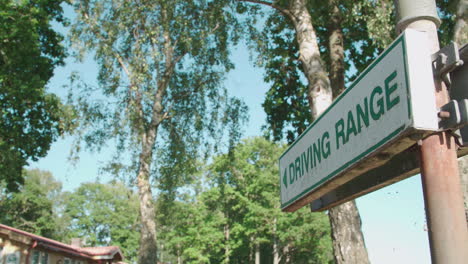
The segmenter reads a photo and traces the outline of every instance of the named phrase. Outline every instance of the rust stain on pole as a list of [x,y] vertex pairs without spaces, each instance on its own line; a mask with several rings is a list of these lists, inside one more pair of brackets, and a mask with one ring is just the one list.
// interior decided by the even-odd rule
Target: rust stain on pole
[[[428,226],[432,262],[437,264],[468,263],[468,233],[463,204],[463,197],[461,192],[458,166],[456,152],[456,145],[453,138],[450,134],[444,132],[440,132],[423,139],[420,148],[420,161],[422,181]],[[411,28],[427,32],[431,46],[432,54],[439,50],[439,43],[437,35],[437,28],[433,21],[424,18],[408,24],[406,28]],[[436,94],[436,106],[440,107],[448,102],[449,98],[447,90],[444,84],[439,80],[435,80]],[[425,2],[431,2],[435,5],[433,0],[422,1]]]
[[439,133],[423,140],[420,153],[421,173],[426,211],[429,230],[428,231],[431,249],[433,263],[467,263],[468,259],[468,250],[467,229],[462,198],[458,173],[458,166],[456,161],[455,146],[452,136],[446,133]]

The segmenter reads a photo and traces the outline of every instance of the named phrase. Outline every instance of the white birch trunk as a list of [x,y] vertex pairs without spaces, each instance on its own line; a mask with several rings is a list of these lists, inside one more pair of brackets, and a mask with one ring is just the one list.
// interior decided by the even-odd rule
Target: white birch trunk
[[156,264],[157,258],[156,230],[155,215],[155,209],[153,204],[153,200],[151,186],[149,180],[152,151],[156,135],[156,131],[152,131],[149,135],[145,133],[142,140],[142,151],[140,154],[139,163],[139,168],[137,178],[137,182],[140,205],[141,231],[140,242],[140,247],[138,253],[138,263],[145,264]]
[[273,234],[274,238],[273,245],[273,264],[279,264],[280,260],[279,253],[279,248],[277,234],[276,236],[277,230],[277,219],[275,216],[273,223]]
[[224,227],[225,245],[225,256],[224,263],[227,264],[230,262],[230,254],[231,254],[229,245],[230,233],[230,228],[228,224],[227,223]]
[[[320,52],[315,31],[313,27],[310,15],[307,9],[306,0],[292,0],[290,10],[293,15],[299,48],[300,56],[308,81],[309,92],[308,97],[313,121],[332,104],[332,91],[327,73],[324,70],[320,56]],[[335,259],[337,264],[364,264],[369,263],[368,257],[361,229],[361,220],[354,201],[351,201],[340,206],[333,208],[329,211],[329,216],[332,228],[332,236],[334,253]],[[334,64],[334,74],[336,71],[336,85],[344,85],[344,80],[339,80],[344,77],[344,62],[337,53],[341,51],[343,42],[339,34],[332,34],[331,45]],[[339,14],[334,14],[333,19],[339,20]],[[341,90],[345,87],[335,87],[335,90]],[[336,12],[340,12],[338,8],[332,10]],[[333,0],[328,4],[335,4]]]
[[258,243],[256,243],[255,246],[255,264],[260,264],[260,247]]
[[467,23],[468,17],[468,0],[459,0],[458,3],[456,13],[456,22],[454,28],[454,38],[453,36],[454,41],[461,45],[468,43],[468,27]]
[[[308,81],[308,92],[307,96],[311,113],[311,119],[314,120],[331,105],[333,98],[333,94],[329,77],[323,68],[317,37],[307,5],[307,0],[290,0],[288,9],[284,9],[276,5],[276,0],[271,3],[267,3],[262,1],[246,0],[242,1],[264,4],[275,8],[290,19],[294,25],[299,49],[299,59],[302,63],[304,74]],[[361,220],[354,201],[352,201],[331,209],[329,215],[330,221],[332,224],[332,236],[334,247],[335,258],[338,264],[369,263],[368,257],[361,229]],[[332,65],[333,69],[331,73],[332,82],[334,86],[333,91],[337,93],[344,89],[344,59],[343,36],[340,25],[341,14],[339,13],[338,2],[335,0],[329,0],[328,3],[332,7],[332,19],[330,23],[336,23],[335,31],[330,33],[330,45]],[[286,256],[285,263],[289,263],[288,246],[283,248],[283,255]]]
[[292,0],[290,6],[290,11],[293,17],[293,21],[295,28],[300,55],[299,59],[302,63],[304,72],[308,81],[308,95],[307,95],[312,114],[313,119],[317,118],[332,102],[332,93],[329,80],[327,74],[324,70],[320,56],[316,33],[313,27],[310,15],[307,9],[306,2],[305,0]]
[[182,261],[180,249],[180,244],[178,244],[177,247],[177,262],[178,264],[182,264]]
[[291,258],[289,252],[290,246],[289,242],[283,249],[283,255],[285,258],[285,262],[283,263],[287,264],[291,263]]

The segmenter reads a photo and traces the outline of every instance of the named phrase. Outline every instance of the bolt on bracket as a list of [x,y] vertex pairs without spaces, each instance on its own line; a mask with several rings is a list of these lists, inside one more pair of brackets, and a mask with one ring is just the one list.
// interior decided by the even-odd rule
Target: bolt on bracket
[[468,99],[464,99],[462,100],[452,100],[448,103],[442,106],[438,114],[439,118],[440,118],[439,125],[440,130],[455,130],[460,128],[468,124]]

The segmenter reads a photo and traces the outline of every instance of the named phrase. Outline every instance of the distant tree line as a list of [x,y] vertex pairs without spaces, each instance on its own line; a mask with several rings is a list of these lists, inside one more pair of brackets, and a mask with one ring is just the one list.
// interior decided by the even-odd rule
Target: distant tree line
[[[170,199],[163,193],[159,193],[156,205],[158,213],[155,219],[159,229],[158,254],[158,261],[176,263],[327,263],[333,260],[328,219],[324,213],[312,214],[305,208],[293,214],[282,213],[279,207],[277,158],[285,147],[260,138],[251,138],[243,141],[234,147],[231,152],[216,156],[212,163],[204,165],[200,171],[196,172],[196,181]],[[127,262],[136,263],[139,245],[140,229],[138,206],[138,197],[135,190],[118,181],[84,183],[72,191],[62,191],[62,185],[49,172],[37,170],[24,170],[25,183],[17,193],[7,193],[3,185],[0,197],[0,222],[30,232],[68,243],[74,237],[83,238],[87,246],[114,245],[121,247]]]

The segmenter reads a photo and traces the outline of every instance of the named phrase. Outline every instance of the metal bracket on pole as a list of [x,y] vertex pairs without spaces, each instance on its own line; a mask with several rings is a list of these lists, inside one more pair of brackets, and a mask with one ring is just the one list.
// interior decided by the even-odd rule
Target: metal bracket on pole
[[468,118],[468,44],[463,45],[459,50],[456,43],[451,43],[451,44],[441,49],[436,53],[432,55],[434,77],[442,79],[449,89],[449,93],[452,100],[441,108],[438,114],[440,119],[439,124],[440,130],[449,130],[454,131],[454,133],[461,146],[468,147]]
[[444,82],[448,88],[451,86],[450,78],[448,74],[464,64],[463,60],[460,59],[458,48],[456,43],[452,42],[452,43],[445,47],[441,49],[436,53],[432,55],[433,67],[434,76],[439,79],[444,81]]

